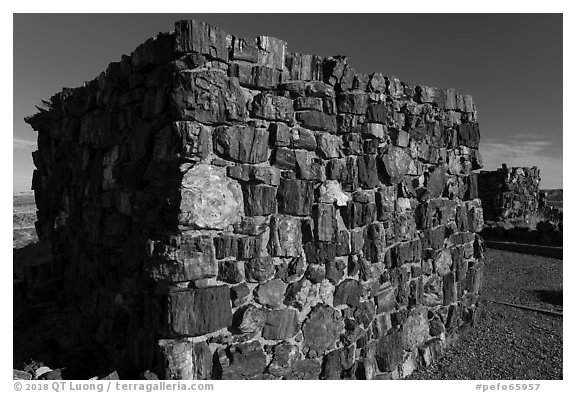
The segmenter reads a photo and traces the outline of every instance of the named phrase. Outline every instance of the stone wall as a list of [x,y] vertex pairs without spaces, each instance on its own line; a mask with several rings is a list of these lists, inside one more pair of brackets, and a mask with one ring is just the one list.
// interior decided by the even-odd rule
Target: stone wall
[[548,205],[545,192],[540,190],[540,170],[536,167],[509,167],[504,163],[501,168],[494,171],[481,171],[478,176],[479,197],[482,201],[483,213],[486,224],[482,234],[491,238],[518,240],[540,241],[546,243],[562,243],[562,213],[556,208]]
[[63,260],[66,293],[92,336],[122,376],[134,377],[149,369],[162,378],[228,379],[277,378],[295,379],[400,378],[435,361],[461,328],[476,321],[483,262],[481,240],[475,233],[484,226],[475,172],[481,165],[475,107],[471,96],[424,86],[410,86],[392,76],[357,74],[343,56],[325,58],[288,51],[286,42],[265,35],[249,41],[199,21],[179,21],[174,31],[149,40],[82,87],[63,90],[44,103],[27,121],[39,133],[33,182],[38,209],[37,232]]
[[479,175],[479,195],[483,204],[484,217],[485,221],[507,222],[513,225],[527,225],[531,218],[537,213],[539,206],[543,204],[540,193],[540,170],[536,167],[515,167],[509,168],[504,163],[501,168],[494,171],[481,171]]

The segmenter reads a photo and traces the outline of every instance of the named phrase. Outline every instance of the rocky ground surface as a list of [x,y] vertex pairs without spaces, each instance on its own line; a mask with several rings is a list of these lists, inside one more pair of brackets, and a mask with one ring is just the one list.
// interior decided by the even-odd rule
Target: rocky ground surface
[[30,192],[26,193],[20,193],[13,196],[13,248],[21,248],[31,243],[38,241],[34,224],[36,220],[36,208],[33,193]]
[[[506,380],[525,379],[563,379],[563,321],[562,317],[505,306],[487,301],[484,307],[484,314],[475,328],[464,333],[456,343],[447,352],[445,357],[432,368],[415,372],[409,379],[445,379],[449,380],[466,379]],[[547,310],[562,311],[562,261],[560,260],[496,250],[487,250],[486,267],[484,279],[484,299],[517,304]]]

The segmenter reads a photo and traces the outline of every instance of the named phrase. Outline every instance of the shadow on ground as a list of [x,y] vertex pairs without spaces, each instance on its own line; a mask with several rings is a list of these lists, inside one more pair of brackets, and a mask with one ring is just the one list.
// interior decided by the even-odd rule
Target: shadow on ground
[[533,292],[535,292],[538,297],[541,301],[552,305],[559,306],[563,305],[563,290],[537,290]]
[[27,365],[40,362],[53,369],[64,368],[60,374],[64,379],[86,379],[105,374],[98,365],[102,363],[94,347],[89,344],[77,321],[78,311],[74,310],[60,297],[62,284],[60,279],[59,264],[52,258],[48,246],[41,243],[33,243],[21,248],[13,248],[14,275],[13,342],[13,369],[24,370]]

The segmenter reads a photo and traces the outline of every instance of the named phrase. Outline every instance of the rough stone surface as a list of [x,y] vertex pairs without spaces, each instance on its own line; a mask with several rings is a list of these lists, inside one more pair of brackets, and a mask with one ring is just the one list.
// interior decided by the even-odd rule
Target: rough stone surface
[[320,133],[317,138],[318,151],[322,158],[328,159],[333,158],[337,158],[341,156],[341,140],[338,136],[325,133]]
[[194,343],[182,338],[181,340],[160,340],[159,345],[160,351],[164,359],[166,364],[164,372],[164,378],[172,380],[196,380],[211,379],[212,371],[212,355],[208,345],[204,342]]
[[212,144],[210,132],[207,127],[200,123],[188,121],[179,121],[160,130],[156,136],[154,142],[153,159],[157,161],[169,161],[180,158],[195,159],[205,159],[210,153]]
[[379,339],[376,345],[376,352],[375,357],[379,371],[392,372],[399,365],[402,360],[403,354],[401,333],[397,330],[393,330],[393,331]]
[[291,380],[303,380],[318,379],[321,369],[320,363],[313,359],[300,359],[300,354],[297,346],[287,343],[282,343],[275,347],[273,359],[268,368],[269,372],[273,375]]
[[238,183],[230,179],[209,165],[202,164],[193,167],[184,174],[182,182],[179,223],[205,229],[224,229],[238,220],[241,212],[242,193]]
[[262,93],[255,97],[252,106],[252,111],[251,113],[253,117],[273,121],[281,121],[289,123],[293,122],[294,113],[292,101],[289,98]]
[[218,279],[228,283],[235,284],[243,282],[245,278],[244,275],[244,263],[240,261],[219,261],[218,266]]
[[170,329],[174,334],[181,335],[196,336],[212,332],[231,325],[232,319],[230,296],[230,292],[228,286],[221,286],[219,287],[213,287],[197,289],[174,289],[168,296],[168,303],[167,307]]
[[270,215],[276,211],[276,188],[272,186],[248,184],[242,187],[244,196],[244,211],[247,216],[255,216]]
[[336,207],[332,204],[326,204],[320,203],[313,206],[312,216],[314,220],[315,235],[316,241],[327,242],[335,242],[338,229],[336,215]]
[[241,220],[233,225],[234,233],[255,236],[261,235],[266,229],[268,225],[268,218],[263,216],[258,216],[248,217],[242,217]]
[[290,375],[292,371],[291,369],[300,356],[299,350],[298,346],[286,342],[278,345],[274,348],[274,352],[272,361],[268,367],[269,372],[273,375],[280,377],[286,377]]
[[298,330],[298,313],[296,309],[273,310],[268,312],[262,335],[265,339],[272,340],[283,340],[291,338],[297,334]]
[[334,306],[345,304],[352,307],[358,306],[360,298],[361,291],[359,283],[356,281],[351,279],[347,279],[338,285],[335,290],[334,297]]
[[268,159],[268,147],[269,135],[267,130],[258,129],[248,126],[221,126],[214,129],[214,151],[224,158],[243,163],[249,163],[253,164],[263,162]]
[[336,117],[332,115],[321,112],[315,111],[302,111],[300,112],[296,112],[296,120],[304,127],[313,130],[335,132],[336,128]]
[[316,138],[313,132],[304,128],[295,127],[291,130],[291,134],[290,143],[292,148],[297,149],[302,149],[314,151],[317,146]]
[[259,341],[253,341],[248,343],[240,344],[232,346],[229,350],[222,354],[219,358],[221,370],[221,379],[226,380],[252,379],[263,373],[266,363],[266,356]]
[[243,312],[241,321],[238,328],[242,333],[257,333],[261,331],[264,326],[266,322],[267,316],[266,310],[262,308],[253,305],[249,305]]
[[319,306],[313,310],[309,317],[305,322],[303,326],[304,344],[308,351],[308,356],[313,357],[321,356],[334,347],[339,335],[341,329],[342,321],[340,313],[329,306]]
[[305,216],[310,214],[314,196],[314,186],[312,182],[300,180],[294,180],[282,179],[277,192],[278,198],[278,208],[281,213],[299,216]]
[[280,172],[277,168],[252,165],[237,165],[235,166],[231,166],[227,168],[227,172],[228,176],[237,180],[248,182],[264,183],[265,184],[275,186],[279,185],[280,179]]
[[148,268],[150,275],[155,278],[179,282],[214,277],[218,274],[218,266],[213,245],[212,240],[209,236],[198,236],[190,235],[188,236],[182,236],[178,244],[171,247],[166,247],[158,242],[150,242],[153,256],[161,260],[165,259],[171,261],[168,263],[158,263],[153,262]]
[[176,23],[176,50],[180,52],[197,52],[205,55],[224,60],[227,59],[226,34],[223,30],[201,21],[191,20],[183,20]]
[[262,257],[252,258],[246,262],[245,267],[247,281],[252,282],[261,282],[266,281],[271,278],[274,274],[274,264],[272,258],[269,256],[264,256]]
[[268,248],[270,255],[284,257],[295,257],[301,254],[302,235],[301,228],[301,221],[297,218],[284,215],[275,215],[271,217],[270,226],[270,238]]
[[437,274],[441,277],[450,272],[452,268],[453,262],[451,252],[445,249],[444,249],[439,252],[434,260],[434,267]]
[[331,352],[326,355],[322,375],[324,379],[333,380],[337,380],[342,379],[347,376],[347,371],[353,367],[354,363],[354,347],[350,347],[346,348],[342,348]]
[[246,114],[246,100],[237,79],[228,79],[223,71],[216,69],[207,69],[197,72],[181,71],[176,76],[177,86],[171,94],[170,105],[171,112],[180,120],[194,120],[204,124],[217,125],[225,124],[229,121],[242,120]]
[[259,285],[257,292],[257,298],[259,303],[263,305],[268,306],[272,308],[278,308],[282,305],[287,285],[282,281],[278,279],[274,279]]
[[429,328],[425,308],[419,307],[410,312],[410,314],[403,324],[402,337],[402,341],[403,345],[406,350],[412,350],[423,345],[429,337]]
[[341,186],[339,182],[335,180],[327,180],[320,186],[319,191],[320,195],[319,198],[319,202],[324,203],[333,203],[335,202],[337,206],[345,206],[350,199],[350,197],[342,191]]
[[234,307],[240,306],[245,303],[248,299],[250,294],[250,290],[246,283],[242,283],[230,288],[231,294],[231,298]]
[[412,159],[406,151],[406,150],[401,148],[395,147],[390,147],[388,154],[384,155],[382,159],[386,172],[389,177],[391,182],[395,183],[399,182],[404,175],[408,173],[409,169]]

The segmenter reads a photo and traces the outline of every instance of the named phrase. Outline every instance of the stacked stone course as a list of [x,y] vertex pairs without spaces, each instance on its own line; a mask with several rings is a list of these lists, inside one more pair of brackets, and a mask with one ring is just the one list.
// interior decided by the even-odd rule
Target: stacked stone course
[[134,376],[151,369],[161,378],[190,379],[383,379],[403,377],[434,362],[461,327],[476,321],[482,272],[482,242],[476,233],[484,226],[475,170],[481,167],[475,104],[470,96],[426,86],[411,87],[392,76],[357,74],[342,55],[328,58],[289,52],[284,41],[263,35],[252,41],[234,36],[200,21],[179,21],[174,32],[157,35],[83,87],[58,92],[36,115],[26,119],[38,133],[33,182],[38,210],[37,232],[64,261],[65,293],[78,308],[80,319],[93,329],[93,338],[123,376]]

